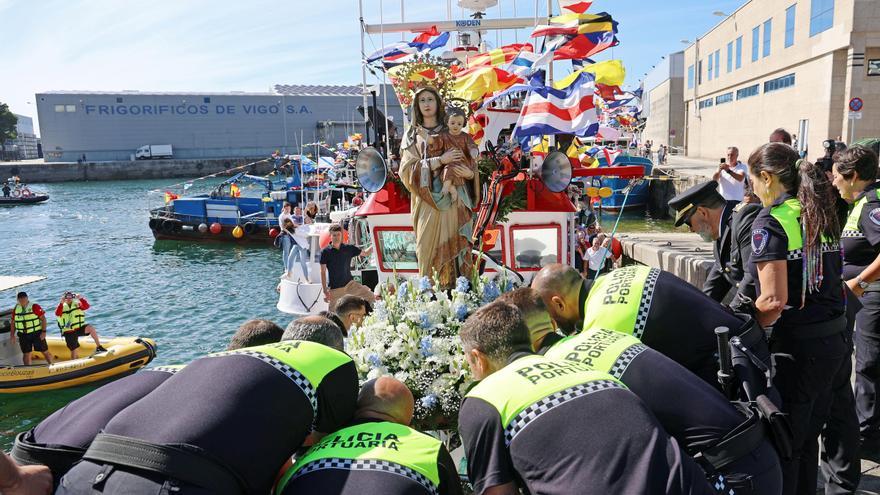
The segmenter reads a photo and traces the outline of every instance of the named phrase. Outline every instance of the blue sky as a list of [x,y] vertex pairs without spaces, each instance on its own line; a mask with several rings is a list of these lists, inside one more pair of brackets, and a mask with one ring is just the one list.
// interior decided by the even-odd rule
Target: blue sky
[[[251,0],[247,1],[169,0],[132,1],[120,0],[0,0],[0,28],[10,50],[3,55],[0,82],[0,102],[8,103],[14,112],[35,117],[34,93],[51,90],[234,91],[267,91],[275,84],[355,84],[361,81],[357,0]],[[619,23],[619,46],[596,57],[600,59],[621,58],[627,68],[627,84],[634,84],[665,55],[683,48],[682,39],[695,39],[721,20],[713,11],[733,12],[744,0],[671,0],[663,3],[649,0],[596,0],[591,12],[608,11]],[[403,0],[406,21],[446,19],[446,0]],[[499,5],[488,10],[488,17],[512,17],[515,7],[519,17],[534,16],[535,0],[500,0]],[[400,0],[382,0],[385,22],[400,21]],[[364,0],[366,23],[379,23],[380,0]],[[379,35],[373,35],[365,44],[368,53],[382,45]],[[507,31],[500,37],[501,44],[516,42],[514,32]],[[399,35],[386,34],[385,44],[401,39]],[[490,31],[485,38],[494,46],[498,38]],[[546,13],[546,0],[538,0],[540,12]],[[460,8],[454,7],[453,18],[462,18]],[[526,40],[528,32],[518,32],[518,41]]]

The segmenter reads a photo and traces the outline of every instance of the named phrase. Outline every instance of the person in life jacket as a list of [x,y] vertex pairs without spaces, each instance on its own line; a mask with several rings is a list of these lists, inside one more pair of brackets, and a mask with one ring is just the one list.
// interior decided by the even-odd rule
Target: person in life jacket
[[354,411],[358,392],[357,373],[354,362],[342,351],[343,341],[341,330],[326,318],[311,316],[298,319],[286,329],[281,342],[211,354],[193,361],[144,397],[115,415],[92,442],[83,457],[61,480],[56,494],[91,494],[97,490],[107,493],[152,494],[169,489],[174,492],[232,494],[269,493],[279,470],[295,451],[308,441],[309,445],[350,421]]
[[53,364],[53,357],[49,350],[45,339],[46,331],[46,325],[45,312],[38,304],[30,302],[27,293],[23,291],[17,294],[17,303],[13,310],[12,317],[12,330],[10,334],[10,342],[13,346],[17,338],[22,354],[23,364],[27,366],[32,364],[32,351],[40,352],[48,364]]
[[519,486],[531,493],[609,494],[613,493],[666,494],[714,494],[698,464],[682,451],[675,439],[671,438],[641,400],[622,383],[610,375],[576,362],[552,359],[533,353],[527,327],[518,308],[500,300],[482,307],[468,318],[460,330],[463,348],[472,374],[480,382],[466,393],[459,414],[459,429],[466,453],[468,475],[476,494],[516,494]]
[[[31,429],[21,433],[16,438],[11,453],[14,460],[21,465],[48,465],[55,480],[59,481],[76,462],[80,461],[93,440],[116,414],[151,392],[184,366],[170,365],[145,369],[102,386],[57,410]],[[268,320],[256,320],[245,321],[236,331],[227,347],[228,351],[271,343],[280,341],[284,330]]]
[[752,320],[740,317],[690,284],[668,272],[644,266],[630,266],[617,269],[594,280],[584,280],[574,268],[559,263],[544,266],[533,279],[531,285],[543,300],[551,316],[564,333],[570,335],[582,329],[598,326],[635,336],[649,347],[662,353],[713,385],[717,385],[717,340],[714,329],[721,327],[729,328],[731,336],[737,336],[755,359],[756,363],[748,364],[743,360],[741,365],[735,364],[735,370],[741,382],[755,390],[747,390],[751,398],[766,392],[770,358],[762,329]]
[[81,295],[67,291],[63,295],[55,311],[58,325],[66,342],[66,346],[71,351],[71,359],[78,359],[79,337],[89,335],[94,341],[96,346],[95,353],[106,352],[105,348],[101,346],[98,334],[94,326],[85,321],[85,310],[90,308],[88,301]]
[[285,471],[275,489],[275,495],[289,495],[303,493],[319,493],[329,495],[414,495],[418,494],[459,495],[462,491],[455,464],[443,443],[410,427],[414,410],[414,399],[407,386],[390,375],[367,381],[360,391],[353,421],[345,427],[324,437]]
[[841,274],[840,229],[835,199],[837,195],[821,167],[801,159],[795,149],[780,143],[768,143],[755,150],[749,157],[750,182],[764,207],[753,222],[750,270],[756,283],[755,317],[763,327],[771,327],[769,346],[776,357],[773,383],[782,396],[782,411],[788,414],[793,433],[791,460],[783,460],[783,493],[815,492],[817,480],[818,437],[823,425],[829,421],[830,401],[837,378],[850,359],[850,344],[845,313],[845,299]]

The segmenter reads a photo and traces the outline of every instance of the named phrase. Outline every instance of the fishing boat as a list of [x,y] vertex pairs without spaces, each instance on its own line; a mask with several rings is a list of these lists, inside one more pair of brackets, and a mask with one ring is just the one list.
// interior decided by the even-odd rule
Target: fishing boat
[[7,182],[7,187],[10,189],[9,196],[0,195],[0,206],[11,206],[33,204],[44,202],[49,199],[49,195],[45,193],[37,192],[32,191],[28,186],[15,180],[11,179]]
[[[66,346],[64,338],[60,336],[50,336],[46,338],[49,350],[56,360],[51,365],[43,361],[41,353],[32,353],[32,365],[24,366],[19,345],[11,341],[12,324],[11,320],[12,310],[0,311],[0,394],[23,393],[67,388],[108,379],[118,378],[135,372],[149,363],[156,356],[157,346],[153,340],[139,337],[127,337],[105,338],[103,344],[106,351],[96,352],[95,343],[82,339],[79,350],[84,357],[69,360],[70,352]],[[45,279],[40,276],[22,277],[0,276],[0,292]]]
[[607,188],[611,189],[611,195],[607,197],[600,197],[602,209],[611,212],[618,212],[622,210],[636,210],[643,209],[647,206],[649,199],[649,185],[647,181],[641,181],[632,185],[632,179],[626,172],[631,167],[638,167],[645,176],[650,175],[653,169],[653,163],[647,158],[625,154],[621,154],[615,157],[610,168],[605,157],[598,158],[598,168],[610,170],[612,175],[606,176],[601,175],[586,177],[582,179],[586,187]]

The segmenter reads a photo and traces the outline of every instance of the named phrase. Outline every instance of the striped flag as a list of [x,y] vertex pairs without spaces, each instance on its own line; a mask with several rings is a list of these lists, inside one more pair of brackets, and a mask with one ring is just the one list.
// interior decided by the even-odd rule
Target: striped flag
[[543,25],[539,25],[532,31],[531,38],[545,36],[565,35],[574,36],[580,34],[592,33],[609,31],[617,33],[617,22],[613,20],[609,13],[603,13],[596,14],[564,14],[550,19],[550,24]]
[[472,57],[468,57],[466,66],[469,68],[481,66],[501,66],[510,63],[522,53],[529,53],[533,52],[533,46],[529,43],[523,43],[521,44],[514,44],[506,45]]
[[587,11],[593,2],[592,0],[559,0],[559,4],[561,11],[566,12],[579,13],[583,13]]
[[558,89],[548,86],[540,86],[530,92],[525,101],[514,134],[517,139],[521,140],[530,136],[562,134],[572,134],[582,137],[595,135],[599,127],[597,115],[593,101],[595,90],[592,74],[583,72],[566,88]]
[[502,69],[490,66],[479,66],[456,73],[453,88],[454,96],[471,102],[480,101],[496,92],[502,91],[522,81],[520,77]]
[[523,51],[518,54],[510,63],[506,68],[509,72],[522,76],[524,76],[532,71],[536,61],[542,56],[531,51]]
[[[376,61],[382,59],[384,63],[391,65],[401,63],[413,58],[417,54],[433,50],[445,46],[448,41],[450,36],[449,32],[437,33],[436,28],[432,27],[430,31],[422,33],[417,36],[410,42],[397,42],[382,48],[369,55],[366,59],[366,63],[371,63]],[[429,39],[436,36],[434,40]]]

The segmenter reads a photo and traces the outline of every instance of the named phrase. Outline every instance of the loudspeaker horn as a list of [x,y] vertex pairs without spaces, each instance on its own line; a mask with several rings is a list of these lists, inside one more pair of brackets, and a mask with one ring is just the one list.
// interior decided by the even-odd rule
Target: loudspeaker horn
[[356,160],[355,167],[357,177],[360,184],[365,190],[371,193],[375,193],[383,188],[387,180],[387,168],[384,160],[380,153],[373,147],[368,147],[359,152]]
[[569,158],[562,152],[555,151],[548,154],[542,163],[540,172],[541,180],[550,191],[555,192],[561,192],[565,190],[571,181],[572,175],[572,167]]

